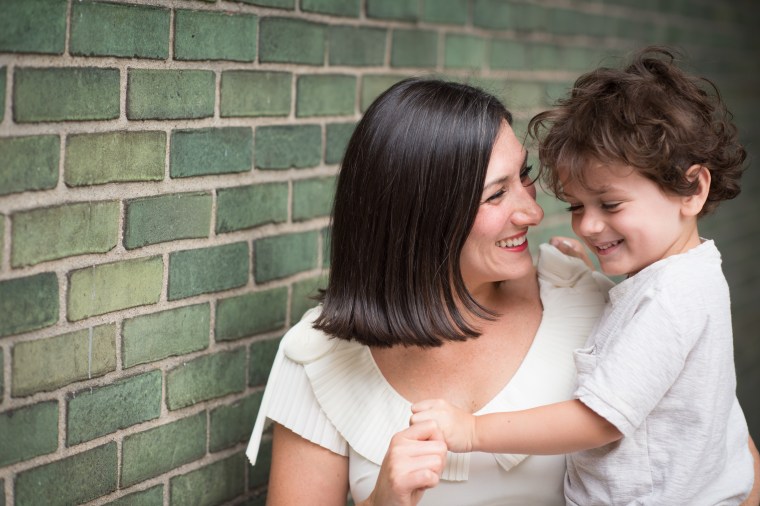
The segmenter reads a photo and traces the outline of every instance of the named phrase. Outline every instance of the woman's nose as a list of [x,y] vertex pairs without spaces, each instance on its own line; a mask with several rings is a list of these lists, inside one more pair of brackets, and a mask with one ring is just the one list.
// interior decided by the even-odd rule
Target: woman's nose
[[515,223],[519,225],[526,225],[531,226],[538,225],[543,218],[544,214],[543,210],[536,201],[536,192],[535,185],[531,185],[524,187],[520,195],[520,204],[513,216]]

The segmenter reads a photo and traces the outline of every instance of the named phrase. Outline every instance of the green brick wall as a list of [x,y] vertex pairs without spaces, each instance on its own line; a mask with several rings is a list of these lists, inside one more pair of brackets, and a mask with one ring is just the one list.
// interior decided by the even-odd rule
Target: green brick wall
[[[513,112],[519,135],[531,116],[562,96],[578,74],[648,42],[683,46],[692,66],[716,80],[733,111],[754,162],[744,178],[742,195],[704,223],[702,234],[718,240],[732,292],[739,394],[755,439],[760,438],[760,347],[758,343],[760,274],[755,256],[760,246],[760,174],[756,165],[760,151],[760,72],[758,31],[749,23],[759,15],[754,1],[504,0],[4,0],[0,16],[0,505],[72,504],[157,505],[265,504],[271,438],[264,438],[258,467],[249,467],[243,453],[282,334],[315,302],[310,298],[325,283],[329,261],[329,216],[337,172],[346,144],[363,111],[388,86],[409,75],[436,75],[479,85],[499,95]],[[532,234],[532,247],[556,233],[570,233],[564,208],[546,195],[539,196],[547,217]]]

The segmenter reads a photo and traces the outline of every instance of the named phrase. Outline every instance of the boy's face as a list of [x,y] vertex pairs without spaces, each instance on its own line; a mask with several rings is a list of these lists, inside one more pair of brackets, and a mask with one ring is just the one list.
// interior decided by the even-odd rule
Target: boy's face
[[682,197],[664,193],[657,184],[643,176],[632,167],[622,164],[606,164],[594,161],[584,170],[585,186],[576,181],[563,182],[563,188],[572,216],[572,226],[574,231],[598,257],[603,272],[609,275],[633,275],[656,261],[672,255],[684,252],[699,243],[695,217],[682,214]]

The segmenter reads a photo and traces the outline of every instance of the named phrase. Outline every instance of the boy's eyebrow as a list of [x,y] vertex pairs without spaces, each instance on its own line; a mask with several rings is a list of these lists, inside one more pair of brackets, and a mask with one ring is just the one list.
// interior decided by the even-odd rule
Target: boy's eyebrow
[[[504,183],[506,181],[509,179],[509,176],[504,176],[495,180],[488,182],[484,185],[484,190],[488,189],[489,187]],[[522,173],[527,166],[528,155],[528,151],[526,150],[524,158],[519,172]]]

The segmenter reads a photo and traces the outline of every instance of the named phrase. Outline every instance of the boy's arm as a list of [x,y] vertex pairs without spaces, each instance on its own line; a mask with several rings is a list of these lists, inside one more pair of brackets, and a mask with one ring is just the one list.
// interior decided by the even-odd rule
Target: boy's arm
[[476,416],[455,407],[443,400],[430,400],[417,403],[412,406],[411,424],[420,423],[427,420],[435,420],[441,429],[450,451],[457,452],[480,451],[494,453],[548,454],[560,454],[598,447],[618,440],[623,436],[613,425],[576,399],[521,411],[498,413]]

